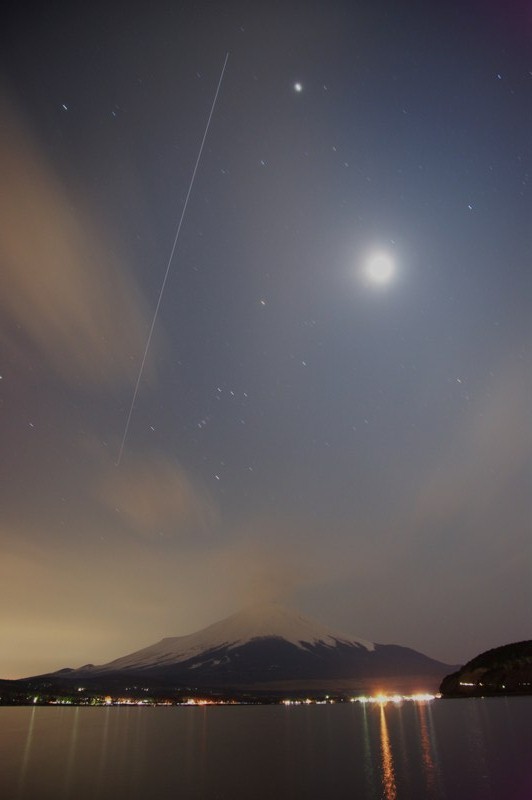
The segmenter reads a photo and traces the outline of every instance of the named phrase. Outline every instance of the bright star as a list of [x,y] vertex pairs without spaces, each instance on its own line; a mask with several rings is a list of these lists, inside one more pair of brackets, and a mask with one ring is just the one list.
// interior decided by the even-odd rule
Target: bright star
[[293,87],[295,91],[299,93],[302,91],[303,87],[301,83],[300,82],[296,82]]

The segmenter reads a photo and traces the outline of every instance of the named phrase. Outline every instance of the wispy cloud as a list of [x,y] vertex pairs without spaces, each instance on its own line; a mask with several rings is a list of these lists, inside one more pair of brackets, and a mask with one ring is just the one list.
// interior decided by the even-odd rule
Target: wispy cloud
[[[416,528],[433,527],[445,521],[451,523],[460,517],[462,527],[467,527],[473,518],[482,517],[487,524],[502,495],[507,497],[509,487],[526,463],[532,450],[532,438],[529,433],[526,383],[528,379],[521,363],[503,363],[494,377],[491,390],[474,403],[462,426],[457,426],[448,443],[443,447],[433,468],[420,486],[414,504],[414,513]],[[511,508],[506,508],[506,513],[511,519]],[[476,527],[481,538],[484,529]]]
[[104,466],[97,479],[96,488],[96,497],[103,506],[115,514],[116,522],[136,535],[147,537],[161,536],[182,541],[209,531],[216,522],[217,514],[215,505],[206,492],[198,487],[180,465],[165,455],[156,453],[145,453],[140,456],[131,457],[118,468],[111,464]]
[[70,383],[100,386],[133,383],[147,328],[147,319],[140,293],[125,264],[116,254],[116,247],[91,218],[82,201],[69,193],[6,99],[0,96],[2,123],[0,130],[0,174],[2,178],[2,190],[0,194],[0,305],[0,337],[6,346],[18,351],[30,348],[38,353],[44,364]]

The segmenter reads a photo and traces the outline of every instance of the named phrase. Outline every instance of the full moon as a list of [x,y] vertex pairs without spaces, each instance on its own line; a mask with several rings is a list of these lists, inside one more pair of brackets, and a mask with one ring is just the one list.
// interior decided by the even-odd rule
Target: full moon
[[368,280],[372,283],[378,285],[384,285],[389,283],[395,275],[395,264],[393,260],[388,254],[380,252],[372,254],[368,257],[364,267],[364,272]]

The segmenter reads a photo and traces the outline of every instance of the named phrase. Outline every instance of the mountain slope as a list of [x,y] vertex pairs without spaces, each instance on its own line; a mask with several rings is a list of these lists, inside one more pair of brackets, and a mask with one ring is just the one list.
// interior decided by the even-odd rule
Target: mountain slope
[[262,605],[248,608],[191,635],[165,638],[158,643],[120,658],[100,667],[103,670],[141,669],[181,663],[210,652],[224,648],[231,650],[257,640],[275,638],[289,643],[302,650],[307,646],[320,644],[329,647],[342,643],[373,650],[375,644],[361,639],[355,639],[345,634],[333,631],[298,614],[290,612],[278,605]]
[[193,634],[166,638],[157,643],[99,666],[89,665],[73,670],[62,670],[46,677],[48,682],[96,687],[100,689],[139,686],[175,691],[186,689],[246,691],[321,690],[353,690],[434,691],[450,667],[409,648],[393,645],[380,645],[333,630],[277,605],[253,606]]
[[477,656],[456,672],[446,676],[442,682],[440,690],[444,696],[475,696],[499,694],[532,694],[532,640],[527,640],[498,647],[487,651]]

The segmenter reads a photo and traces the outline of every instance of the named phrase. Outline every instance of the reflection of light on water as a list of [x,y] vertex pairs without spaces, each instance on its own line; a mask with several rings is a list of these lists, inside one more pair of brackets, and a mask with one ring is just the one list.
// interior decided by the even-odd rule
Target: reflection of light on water
[[35,719],[36,708],[34,706],[31,711],[27,735],[22,758],[19,777],[18,791],[18,795],[22,796],[24,792],[28,768],[28,764],[32,745]]
[[428,792],[433,795],[436,784],[436,772],[432,754],[431,741],[427,725],[426,706],[420,703],[417,707],[418,713],[420,737],[421,741],[422,758],[425,774]]
[[366,785],[366,790],[369,797],[374,785],[374,777],[373,762],[371,750],[371,743],[368,722],[368,712],[365,704],[363,707],[363,736],[364,758],[364,769]]
[[382,778],[385,800],[396,800],[397,794],[393,761],[384,708],[384,705],[380,705],[380,737],[382,761]]
[[111,712],[111,708],[107,707],[102,712],[104,715],[103,720],[103,729],[101,739],[100,749],[96,781],[95,798],[100,797],[104,784],[104,777],[106,765],[108,745],[109,723],[109,716]]
[[481,700],[473,700],[468,702],[467,708],[468,712],[468,723],[467,727],[469,751],[469,755],[471,762],[475,767],[475,772],[480,778],[481,785],[488,792],[490,788],[490,768],[487,760],[486,747],[486,731],[483,725],[483,721],[480,716],[480,709],[485,705],[485,701]]
[[70,743],[66,760],[64,782],[64,797],[71,797],[71,787],[75,760],[77,745],[78,728],[80,707],[76,707],[74,711],[71,709],[64,709],[67,716],[65,718],[67,721],[73,712],[73,717],[70,738]]

